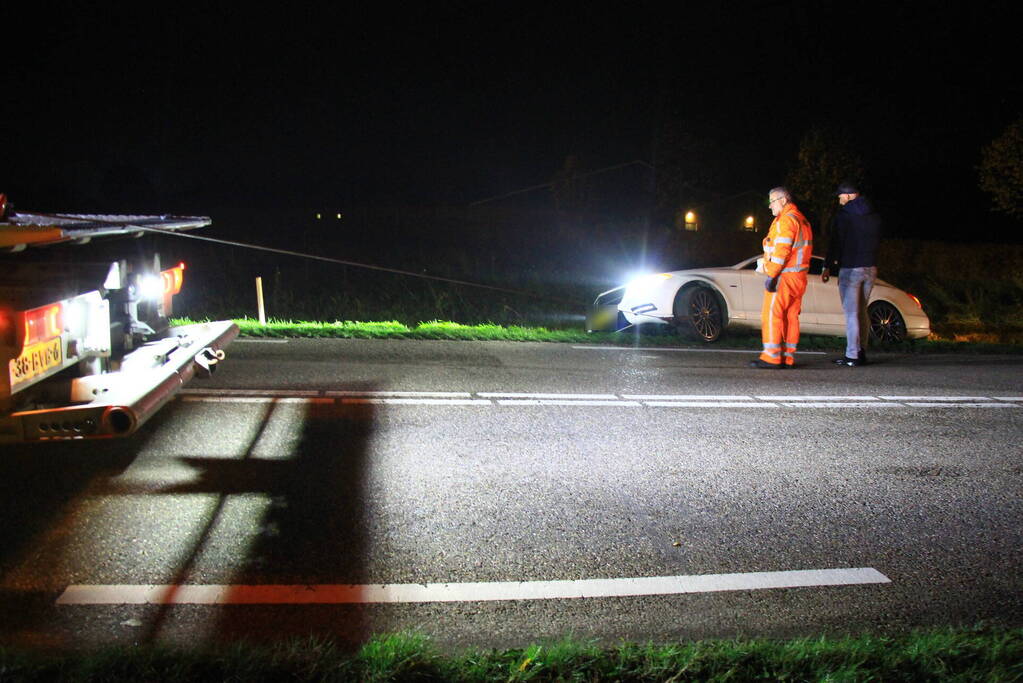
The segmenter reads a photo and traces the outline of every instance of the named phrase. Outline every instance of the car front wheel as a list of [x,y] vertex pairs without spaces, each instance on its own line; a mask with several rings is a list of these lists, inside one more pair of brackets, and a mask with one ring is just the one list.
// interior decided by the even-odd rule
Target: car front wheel
[[906,338],[907,332],[904,320],[897,308],[888,302],[879,301],[870,305],[868,310],[870,323],[870,335],[874,341],[883,342],[901,342]]
[[708,288],[698,286],[689,288],[679,293],[676,298],[673,311],[677,328],[680,334],[686,338],[708,342],[716,341],[722,334],[724,327],[724,313],[723,308],[716,294]]

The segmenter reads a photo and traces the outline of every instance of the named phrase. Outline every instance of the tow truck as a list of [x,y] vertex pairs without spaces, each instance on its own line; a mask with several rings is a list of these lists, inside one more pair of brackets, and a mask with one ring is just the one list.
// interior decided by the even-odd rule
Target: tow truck
[[[185,277],[185,263],[162,267],[159,255],[140,246],[147,234],[174,233],[205,227],[212,221],[204,216],[122,215],[15,212],[0,193],[0,443],[11,443],[127,437],[135,432],[195,376],[209,376],[224,357],[224,348],[238,335],[238,328],[231,320],[172,326],[173,297],[181,291]],[[129,248],[111,249],[118,239],[136,238]]]

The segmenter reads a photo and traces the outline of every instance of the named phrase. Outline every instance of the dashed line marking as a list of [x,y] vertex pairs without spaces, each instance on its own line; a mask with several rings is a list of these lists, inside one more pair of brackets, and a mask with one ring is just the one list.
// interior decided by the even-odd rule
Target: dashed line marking
[[815,396],[811,395],[801,396],[789,396],[778,395],[774,396],[756,396],[757,399],[771,401],[808,401],[812,402],[831,401],[879,401],[880,399],[874,396]]
[[495,402],[500,406],[597,406],[640,407],[641,403],[637,401],[609,400],[590,400],[584,399],[580,400],[556,399],[499,399]]
[[482,398],[509,399],[552,399],[573,400],[577,399],[582,400],[617,400],[618,396],[611,394],[572,394],[550,393],[506,393],[484,392],[476,392]]
[[300,396],[304,396],[311,397],[320,396],[322,392],[315,390],[299,390],[277,389],[272,390],[254,389],[218,389],[196,388],[190,387],[181,391],[181,395],[210,396],[265,396],[269,397]]
[[742,408],[763,408],[778,407],[778,404],[769,402],[753,402],[707,401],[645,401],[644,404],[649,407],[719,407]]
[[362,398],[340,398],[342,405],[413,405],[436,406],[465,406],[482,405],[489,406],[493,404],[488,400],[458,399],[404,398],[377,398],[366,397]]
[[820,409],[926,408],[1023,408],[1023,397],[908,396],[768,395],[744,396],[739,395],[597,394],[498,392],[473,392],[301,390],[184,389],[179,397],[187,402],[315,404],[422,406],[494,406],[507,407],[550,406],[657,408],[730,408],[734,409],[767,408]]
[[1000,403],[988,402],[984,403],[978,402],[971,403],[969,402],[963,403],[941,402],[912,402],[906,401],[907,407],[919,407],[942,408],[954,407],[959,408],[967,407],[972,408],[1018,408],[1019,406],[1009,403]]
[[325,396],[333,396],[345,398],[363,398],[367,397],[376,398],[470,398],[470,392],[427,392],[405,391],[328,391],[323,392]]
[[969,396],[880,396],[881,399],[895,401],[935,401],[964,402],[988,401],[992,399],[987,397]]
[[643,395],[623,394],[621,398],[629,400],[654,401],[753,401],[753,396],[712,395]]
[[[906,405],[895,402],[835,402],[813,401],[805,402],[782,402],[781,405],[792,408],[905,408]],[[947,406],[952,404],[942,404]]]
[[414,603],[571,599],[667,595],[714,592],[890,583],[890,579],[874,568],[825,569],[679,576],[572,580],[411,584],[315,585],[69,585],[56,601],[57,605],[112,605],[135,604],[179,605]]

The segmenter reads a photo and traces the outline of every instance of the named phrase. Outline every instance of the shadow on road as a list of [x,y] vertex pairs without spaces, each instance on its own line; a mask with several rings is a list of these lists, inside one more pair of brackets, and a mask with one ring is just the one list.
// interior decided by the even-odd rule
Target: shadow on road
[[92,489],[121,474],[133,463],[163,419],[163,415],[157,415],[131,438],[122,440],[44,442],[32,444],[4,445],[0,459],[0,587],[0,638],[37,633],[40,615],[52,605],[55,596],[50,592],[7,585],[9,576],[48,538],[73,525],[73,508]]
[[[368,447],[374,424],[374,408],[368,404],[349,405],[328,398],[307,404],[301,424],[301,433],[290,452],[269,453],[260,444],[281,403],[268,402],[256,431],[240,454],[232,457],[187,456],[178,458],[197,473],[186,483],[160,489],[160,495],[216,494],[216,504],[204,514],[202,528],[195,530],[187,555],[180,559],[174,575],[166,578],[169,590],[155,610],[144,616],[140,642],[158,642],[171,633],[187,629],[188,606],[174,604],[177,586],[204,582],[196,576],[200,559],[218,542],[224,543],[225,530],[239,523],[236,510],[228,510],[234,501],[249,494],[260,494],[262,519],[243,519],[243,526],[260,530],[248,545],[238,538],[237,556],[241,564],[230,568],[231,585],[306,585],[328,583],[361,583],[366,580],[364,566],[367,547],[364,520]],[[216,641],[273,641],[295,635],[329,635],[343,642],[359,643],[366,637],[356,609],[342,609],[346,614],[339,618],[336,608],[324,612],[313,606],[228,605],[215,607],[217,618],[212,629],[202,628],[203,637]],[[353,388],[372,392],[372,386]]]
[[[366,582],[365,559],[369,550],[365,519],[367,507],[366,481],[369,469],[369,447],[374,426],[375,408],[369,404],[345,405],[340,402],[311,404],[305,418],[302,436],[292,455],[273,476],[271,502],[261,523],[265,532],[248,552],[248,565],[235,572],[235,584],[283,584],[287,585],[355,583]],[[326,635],[354,645],[368,637],[358,609],[351,606],[236,606],[221,608],[219,622],[213,637],[223,641],[272,641],[291,636]],[[371,392],[374,387],[358,387]]]

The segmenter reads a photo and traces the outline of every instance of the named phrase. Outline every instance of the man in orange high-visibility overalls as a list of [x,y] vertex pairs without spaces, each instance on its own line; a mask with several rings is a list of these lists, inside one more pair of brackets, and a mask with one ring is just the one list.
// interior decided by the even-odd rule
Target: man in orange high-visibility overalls
[[762,331],[763,351],[757,359],[750,362],[751,367],[769,369],[792,368],[799,337],[799,316],[802,298],[806,290],[808,272],[812,254],[812,232],[810,224],[792,200],[789,192],[782,186],[769,191],[769,207],[775,217],[763,242],[764,253],[763,270],[767,277],[762,308]]

